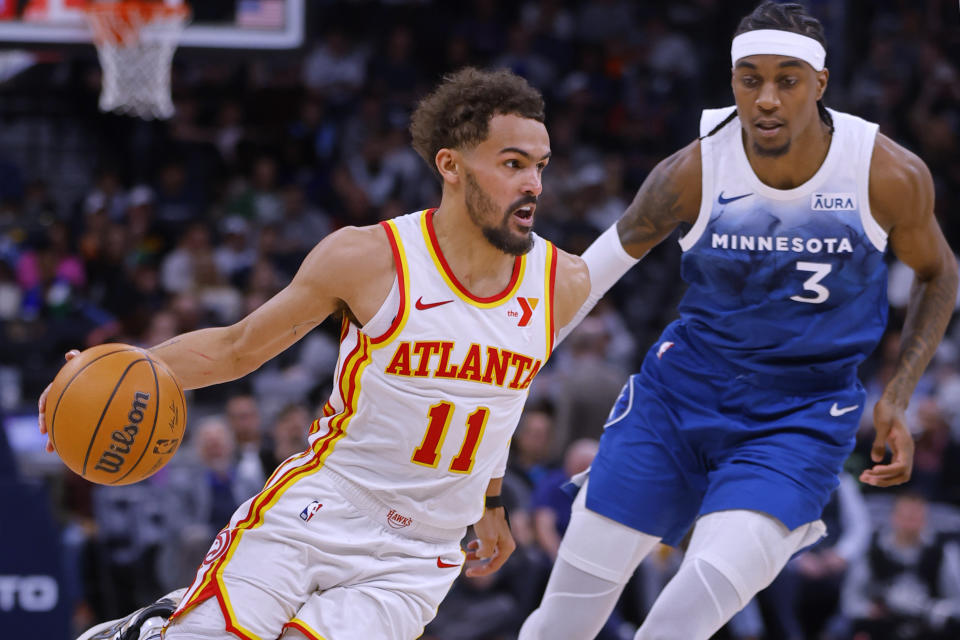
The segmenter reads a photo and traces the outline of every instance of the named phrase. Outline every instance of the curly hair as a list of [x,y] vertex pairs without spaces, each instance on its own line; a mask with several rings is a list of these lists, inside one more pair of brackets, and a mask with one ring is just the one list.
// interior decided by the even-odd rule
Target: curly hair
[[826,48],[827,44],[822,24],[815,18],[807,13],[805,8],[797,3],[778,3],[771,0],[766,0],[755,8],[753,12],[743,18],[739,24],[734,36],[751,31],[765,29],[772,29],[791,32],[813,38]]
[[544,123],[544,101],[542,95],[523,78],[507,70],[486,71],[468,67],[445,76],[440,84],[419,102],[411,117],[410,130],[413,148],[439,176],[434,159],[441,148],[467,149],[483,142],[488,136],[490,119],[496,115],[515,115]]

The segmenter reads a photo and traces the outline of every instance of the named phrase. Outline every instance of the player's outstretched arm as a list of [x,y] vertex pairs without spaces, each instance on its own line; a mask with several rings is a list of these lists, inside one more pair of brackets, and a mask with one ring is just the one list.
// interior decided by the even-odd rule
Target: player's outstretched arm
[[870,183],[870,203],[875,219],[886,230],[893,253],[915,273],[902,334],[900,352],[895,370],[874,410],[875,440],[870,455],[875,464],[883,459],[888,445],[893,457],[889,464],[875,466],[861,473],[860,481],[882,487],[900,484],[909,480],[912,471],[914,443],[904,420],[904,413],[918,381],[934,354],[943,336],[957,299],[958,277],[956,260],[934,216],[934,187],[929,169],[918,157],[882,135],[878,135],[871,166]]
[[[338,308],[346,307],[357,317],[365,321],[370,318],[385,298],[393,281],[395,270],[386,232],[379,226],[361,228],[349,227],[337,231],[320,242],[306,258],[290,284],[248,316],[231,326],[203,329],[177,336],[150,349],[169,366],[185,389],[197,388],[235,379],[251,372],[293,344]],[[44,416],[49,385],[38,401],[39,431],[46,434]],[[74,350],[66,354],[67,361],[79,353]],[[48,441],[46,450],[53,451],[52,446]]]
[[696,140],[657,164],[644,181],[634,199],[617,222],[595,240],[582,256],[588,268],[591,287],[589,295],[570,322],[562,326],[558,342],[566,337],[596,304],[603,295],[639,260],[671,233],[681,222],[694,223],[699,212],[701,197],[701,166],[700,141]]
[[699,211],[701,202],[701,160],[699,140],[696,140],[659,163],[644,180],[634,199],[616,224],[617,232],[623,248],[635,259],[640,259],[665,238],[682,222],[693,224]]
[[[305,258],[297,273],[286,287],[243,319],[228,327],[208,328],[180,335],[150,349],[174,371],[185,389],[203,387],[239,378],[255,370],[296,342],[338,309],[346,305],[357,317],[364,316],[363,307],[377,308],[389,291],[394,272],[392,256],[384,230],[380,226],[343,228],[326,237]],[[368,300],[378,294],[376,302]]]

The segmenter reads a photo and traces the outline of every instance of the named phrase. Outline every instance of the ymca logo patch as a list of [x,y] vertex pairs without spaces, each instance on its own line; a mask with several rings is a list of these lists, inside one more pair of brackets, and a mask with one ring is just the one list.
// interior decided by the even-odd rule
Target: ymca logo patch
[[402,529],[412,524],[412,518],[401,515],[395,509],[391,509],[386,517],[387,522],[390,527],[396,529]]
[[519,312],[513,309],[507,309],[507,315],[511,318],[519,318],[517,326],[522,327],[527,326],[531,319],[534,311],[539,303],[539,298],[517,297],[517,301],[520,307]]
[[305,522],[309,522],[316,513],[323,505],[318,501],[314,500],[306,507],[300,512],[299,517]]
[[855,194],[844,192],[839,192],[835,193],[815,193],[811,195],[811,209],[816,211],[839,210],[855,210],[857,207]]

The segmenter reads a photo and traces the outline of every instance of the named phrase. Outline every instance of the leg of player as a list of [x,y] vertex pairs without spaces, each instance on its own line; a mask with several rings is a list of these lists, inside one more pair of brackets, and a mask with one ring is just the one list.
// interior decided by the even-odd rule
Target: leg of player
[[[825,532],[825,526],[820,520],[802,525],[791,531],[776,519],[763,513],[743,510],[730,510],[708,514],[698,519],[690,544],[680,568],[658,597],[634,640],[707,640],[761,590],[770,584],[794,553],[818,540]],[[694,609],[690,603],[698,603]]]
[[[191,609],[174,620],[166,629],[163,636],[163,640],[236,640],[236,636],[232,635],[226,631],[226,624],[218,603],[215,598],[210,598]],[[148,640],[146,637],[138,640]]]
[[570,524],[562,540],[559,553],[539,608],[528,617],[520,632],[518,640],[578,640],[595,637],[609,617],[625,585],[641,561],[656,545],[660,539],[631,528],[586,509],[585,504],[586,486],[580,491],[574,504]]
[[123,618],[102,623],[88,630],[77,639],[79,640],[160,640],[162,629],[168,616],[173,612],[186,589],[181,588],[166,595],[155,602],[132,613]]

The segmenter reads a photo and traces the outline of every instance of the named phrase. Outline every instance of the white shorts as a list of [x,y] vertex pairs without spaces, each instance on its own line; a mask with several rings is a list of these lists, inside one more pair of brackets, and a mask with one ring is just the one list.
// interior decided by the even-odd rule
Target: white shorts
[[176,640],[179,619],[194,627],[189,611],[197,604],[215,597],[223,614],[217,629],[204,630],[209,638],[228,638],[227,632],[245,640],[274,640],[287,628],[293,628],[316,640],[358,640],[362,639],[409,640],[418,637],[459,574],[464,559],[460,544],[465,529],[437,529],[398,515],[361,488],[326,468],[308,473],[276,474],[262,492],[239,507],[228,526],[219,534],[169,624],[165,638]]

